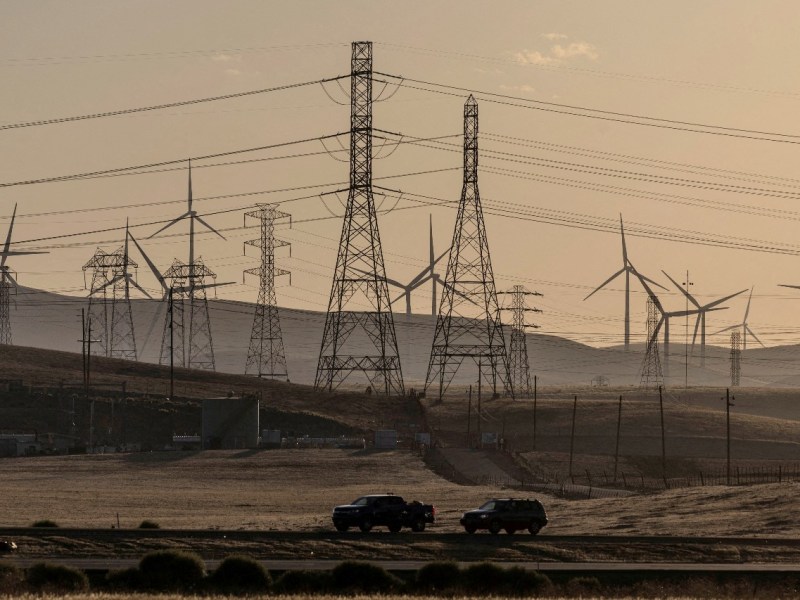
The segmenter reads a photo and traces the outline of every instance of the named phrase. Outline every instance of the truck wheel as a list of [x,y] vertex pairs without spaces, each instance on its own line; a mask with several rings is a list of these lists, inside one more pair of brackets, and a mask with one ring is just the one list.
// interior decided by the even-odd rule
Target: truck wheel
[[474,534],[478,528],[474,525],[465,525],[464,528],[467,534]]
[[532,520],[528,528],[528,530],[531,535],[537,535],[541,528],[538,522]]
[[403,526],[399,523],[393,523],[389,525],[388,524],[388,528],[391,533],[397,533],[401,531],[402,527]]
[[372,528],[373,524],[370,518],[366,517],[361,521],[359,525],[359,529],[364,533],[368,533]]
[[500,533],[498,532],[500,532],[502,528],[501,524],[499,520],[495,519],[490,522],[488,529],[490,533],[495,535]]
[[340,532],[345,532],[349,529],[348,525],[341,523],[336,523],[335,526],[336,530]]
[[425,523],[423,519],[419,517],[412,521],[411,527],[412,531],[416,532],[420,532],[424,531],[425,527]]

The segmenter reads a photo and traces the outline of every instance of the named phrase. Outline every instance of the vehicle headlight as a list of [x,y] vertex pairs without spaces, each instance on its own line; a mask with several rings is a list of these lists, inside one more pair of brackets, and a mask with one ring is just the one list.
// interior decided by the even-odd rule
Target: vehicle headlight
[[488,516],[487,514],[481,514],[480,517],[481,519],[485,519],[489,517]]

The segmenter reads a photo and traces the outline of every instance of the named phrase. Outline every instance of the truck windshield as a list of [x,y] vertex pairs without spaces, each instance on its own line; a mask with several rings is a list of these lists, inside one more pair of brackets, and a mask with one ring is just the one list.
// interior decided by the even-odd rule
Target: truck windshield
[[360,497],[351,503],[351,505],[358,506],[365,506],[369,504],[371,499],[367,497]]
[[487,502],[478,509],[481,510],[494,510],[496,506],[495,507],[496,504],[494,500],[492,500]]

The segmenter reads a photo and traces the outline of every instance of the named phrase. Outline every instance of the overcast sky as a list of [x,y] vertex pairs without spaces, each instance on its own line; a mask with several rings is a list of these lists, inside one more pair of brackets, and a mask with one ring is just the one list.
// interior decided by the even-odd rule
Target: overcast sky
[[[621,214],[632,230],[628,242],[631,260],[640,271],[670,287],[662,269],[682,283],[688,268],[693,292],[703,302],[755,285],[749,324],[767,345],[800,342],[800,292],[777,287],[778,283],[800,283],[799,207],[800,121],[800,3],[788,1],[698,1],[450,2],[83,1],[0,3],[1,125],[153,105],[306,82],[348,74],[352,40],[373,40],[375,71],[406,78],[402,81],[376,75],[374,128],[413,138],[442,138],[437,141],[396,146],[376,138],[375,182],[405,194],[377,198],[388,277],[408,281],[426,265],[429,214],[433,220],[437,252],[449,246],[461,183],[462,106],[468,91],[432,87],[436,83],[476,91],[480,108],[481,191],[498,290],[520,283],[544,294],[538,303],[540,330],[597,345],[622,343],[622,281],[584,302],[583,297],[621,266],[619,234],[608,231]],[[343,133],[349,128],[348,81],[261,94],[143,113],[35,127],[0,130],[0,182],[8,183],[201,156]],[[256,202],[276,202],[295,219],[293,229],[279,228],[280,237],[292,243],[292,255],[279,254],[279,264],[294,274],[279,281],[279,305],[325,311],[341,226],[342,197],[316,195],[339,188],[348,178],[346,136],[193,163],[196,209],[228,239],[198,235],[197,251],[221,281],[237,282],[219,291],[221,297],[255,302],[257,279],[242,282],[241,271],[257,265],[255,252],[242,256],[243,241],[258,235],[242,228],[242,213]],[[14,203],[19,203],[15,240],[20,242],[68,234],[82,234],[18,245],[51,251],[49,255],[10,259],[22,285],[77,295],[84,294],[82,268],[98,246],[112,252],[122,241],[123,231],[85,232],[124,227],[125,220],[163,271],[176,258],[187,260],[186,223],[148,240],[159,224],[185,211],[186,171],[185,164],[154,174],[4,187],[0,200],[0,226],[7,225]],[[746,293],[709,318],[709,332],[737,322],[745,311]],[[638,288],[632,306],[634,340],[644,337],[645,297]],[[413,299],[414,312],[430,312],[430,288],[422,289]],[[158,284],[136,255],[141,285],[154,290]],[[662,297],[668,309],[681,310],[685,301],[673,290]],[[631,124],[632,115],[662,119],[647,126]],[[709,247],[716,241],[772,252]],[[225,166],[204,166],[253,159],[272,159]],[[634,236],[638,230],[670,240]],[[619,114],[586,113],[585,107]],[[710,338],[725,346],[726,336]]]

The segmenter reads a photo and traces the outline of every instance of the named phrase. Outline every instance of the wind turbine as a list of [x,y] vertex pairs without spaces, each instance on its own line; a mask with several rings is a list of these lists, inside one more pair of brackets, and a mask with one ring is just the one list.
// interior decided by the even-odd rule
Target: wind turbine
[[[766,347],[750,328],[747,322],[754,286],[751,289],[743,319],[741,323],[720,330],[713,333],[715,334],[722,333],[740,327],[742,328],[742,349],[745,350],[746,348],[747,335],[749,334],[754,339],[763,347]],[[781,285],[781,287],[786,287],[800,289],[800,286],[786,285]]]
[[[664,329],[664,363],[663,368],[665,383],[669,375],[669,367],[670,319],[677,317],[683,317],[700,314],[700,309],[695,309],[676,311],[666,311],[663,306],[660,300],[655,294],[648,284],[648,280],[633,269],[633,273],[639,280],[652,300],[661,316],[650,338],[647,342],[647,350],[649,351],[652,346],[656,341],[662,325]],[[713,307],[705,309],[709,311],[723,310],[728,307]]]
[[9,309],[10,295],[15,292],[17,285],[16,278],[12,274],[12,270],[6,264],[8,256],[18,256],[38,254],[43,254],[48,252],[36,251],[25,251],[11,250],[10,248],[15,217],[17,208],[17,204],[15,204],[5,242],[2,252],[0,252],[0,344],[12,345],[12,340]]
[[630,277],[632,273],[643,285],[645,281],[649,282],[663,289],[667,289],[656,282],[637,272],[635,268],[628,257],[623,225],[622,216],[620,213],[620,228],[622,248],[622,268],[616,272],[583,299],[586,300],[621,274],[625,273],[625,286],[624,345],[625,352],[629,350],[630,342]]
[[706,313],[721,304],[748,290],[744,289],[732,294],[704,305],[700,305],[694,297],[671,277],[663,269],[662,272],[683,294],[698,310],[692,341],[692,353],[696,341],[697,333],[699,327],[701,334],[701,366],[705,366],[706,332]]

